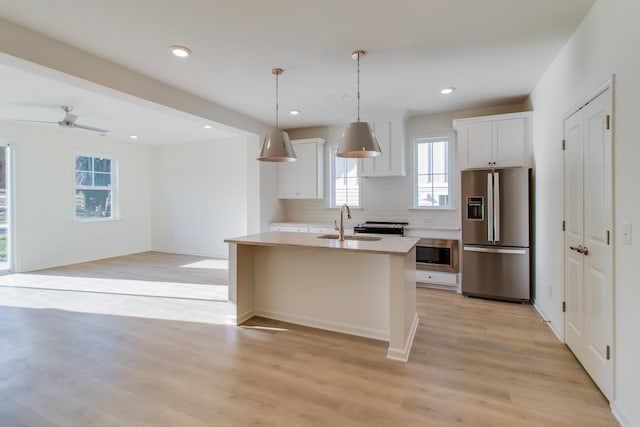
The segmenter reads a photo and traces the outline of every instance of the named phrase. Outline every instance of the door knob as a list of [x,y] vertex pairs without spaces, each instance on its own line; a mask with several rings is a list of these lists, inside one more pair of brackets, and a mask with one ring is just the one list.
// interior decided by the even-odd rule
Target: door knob
[[578,245],[577,247],[573,246],[570,246],[570,249],[578,252],[584,255],[588,255],[589,253],[589,249],[586,247],[581,246],[583,245]]

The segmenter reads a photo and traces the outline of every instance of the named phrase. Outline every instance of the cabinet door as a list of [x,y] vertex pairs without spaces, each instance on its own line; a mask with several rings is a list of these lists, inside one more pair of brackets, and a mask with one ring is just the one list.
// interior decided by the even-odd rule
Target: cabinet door
[[298,160],[294,162],[286,163],[282,163],[278,165],[278,196],[282,199],[315,199],[324,197],[324,148],[325,140],[318,138],[312,138],[301,140],[293,140],[292,144],[296,153]]
[[491,121],[467,124],[461,127],[459,134],[461,165],[462,169],[471,168],[485,168],[491,165],[493,161],[493,142],[493,125]]
[[271,226],[271,231],[292,232],[308,232],[308,227],[300,226]]
[[314,143],[295,144],[295,150],[298,157],[298,171],[298,191],[296,196],[300,198],[318,198],[318,178],[317,145]]
[[310,233],[314,233],[331,234],[335,233],[336,229],[335,231],[334,228],[330,227],[310,227],[309,230]]
[[514,118],[505,120],[498,120],[494,122],[493,132],[494,136],[493,155],[496,166],[526,166],[526,149],[528,145],[525,139],[525,118]]
[[384,121],[380,121],[371,123],[374,133],[379,144],[382,154],[376,157],[363,159],[362,161],[361,176],[375,176],[387,172],[390,168],[390,160],[392,153],[390,152],[391,138],[390,132],[391,128],[390,122]]
[[299,197],[299,177],[300,160],[293,162],[282,163],[278,165],[278,192],[279,198],[295,198]]
[[404,151],[405,141],[403,123],[400,121],[377,121],[372,123],[373,129],[381,149],[382,154],[376,157],[363,159],[360,164],[360,175],[364,177],[387,176],[405,176],[404,159]]

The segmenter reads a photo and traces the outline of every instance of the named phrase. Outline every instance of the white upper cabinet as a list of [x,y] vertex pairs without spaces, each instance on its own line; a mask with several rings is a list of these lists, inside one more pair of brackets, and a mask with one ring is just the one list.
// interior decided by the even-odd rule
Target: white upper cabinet
[[388,120],[378,120],[370,122],[380,146],[382,154],[377,157],[362,159],[360,165],[360,177],[405,176],[405,127],[403,118]]
[[320,138],[311,138],[309,139],[293,140],[291,141],[298,160],[294,162],[282,163],[278,165],[278,190],[279,198],[284,199],[319,199],[324,198],[324,148],[325,140]]
[[518,166],[532,167],[531,135],[531,124],[532,116],[530,112],[525,112],[454,120],[454,127],[458,136],[458,150],[461,169]]

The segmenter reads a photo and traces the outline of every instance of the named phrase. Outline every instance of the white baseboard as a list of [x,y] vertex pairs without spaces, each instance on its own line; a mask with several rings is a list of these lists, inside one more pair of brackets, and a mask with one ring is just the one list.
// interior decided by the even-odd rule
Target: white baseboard
[[256,315],[255,310],[248,310],[248,311],[241,314],[235,319],[235,324],[239,325],[243,323]]
[[621,407],[617,404],[617,401],[614,401],[611,405],[611,409],[612,413],[616,419],[620,424],[623,427],[633,427],[633,424],[625,414]]
[[409,335],[406,341],[403,349],[389,348],[387,354],[387,359],[399,361],[403,362],[407,362],[409,358],[410,353],[414,339],[416,333],[419,320],[417,313],[414,316],[414,318]]
[[540,307],[534,302],[533,306],[540,315],[547,325],[551,330],[559,341],[563,343],[564,343],[564,339],[561,334],[549,320],[548,322],[548,317]]
[[171,249],[153,248],[149,251],[171,254],[184,255],[204,257],[210,258],[221,259],[228,259],[228,254],[221,256],[208,253],[201,252],[195,251],[183,251]]
[[268,318],[296,324],[337,332],[385,341],[389,342],[389,335],[388,331],[378,330],[365,328],[337,322],[332,322],[320,319],[286,313],[260,308],[255,308],[254,315]]

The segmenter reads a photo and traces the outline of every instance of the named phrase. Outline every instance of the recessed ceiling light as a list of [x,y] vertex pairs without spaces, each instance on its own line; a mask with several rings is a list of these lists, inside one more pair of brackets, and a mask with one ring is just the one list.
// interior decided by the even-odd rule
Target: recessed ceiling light
[[204,128],[206,129],[210,129],[213,127],[210,125],[204,125]]
[[170,46],[171,53],[176,56],[181,58],[185,58],[191,55],[192,51],[188,48],[183,46],[177,45],[172,45],[174,46]]
[[441,90],[441,93],[444,94],[450,94],[456,90],[456,88],[451,86]]
[[136,135],[130,135],[130,138],[133,139],[138,139],[138,136]]
[[289,113],[291,115],[298,115],[302,112],[300,110],[294,109],[292,110],[290,110]]

